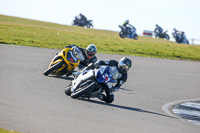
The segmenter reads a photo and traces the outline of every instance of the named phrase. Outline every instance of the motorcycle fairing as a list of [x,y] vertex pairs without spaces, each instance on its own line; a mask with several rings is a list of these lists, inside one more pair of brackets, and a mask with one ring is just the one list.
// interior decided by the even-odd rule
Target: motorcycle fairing
[[78,88],[80,84],[89,79],[95,76],[94,70],[88,70],[84,72],[79,75],[76,79],[72,81],[71,90],[71,92],[75,92],[73,91]]
[[77,60],[73,55],[72,52],[72,48],[66,48],[64,49],[55,56],[52,60],[49,66],[49,68],[53,65],[58,63],[59,62],[63,61],[65,62],[62,67],[57,70],[53,73],[51,74],[60,75],[62,72],[62,70],[65,71],[63,70],[67,68],[67,71],[71,72],[69,71],[71,71],[79,65],[80,61],[81,60]]
[[111,73],[111,67],[109,66],[101,66],[98,70],[97,72],[96,70],[96,80],[100,83],[115,82],[116,82],[116,79],[113,79],[113,75]]

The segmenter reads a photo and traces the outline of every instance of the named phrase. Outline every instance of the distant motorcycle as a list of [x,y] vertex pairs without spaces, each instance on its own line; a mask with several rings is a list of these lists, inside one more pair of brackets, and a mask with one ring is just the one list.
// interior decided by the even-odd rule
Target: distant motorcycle
[[119,25],[119,26],[121,29],[120,33],[119,31],[119,36],[122,38],[126,38],[124,37],[131,38],[137,40],[138,38],[138,36],[135,31],[137,30],[135,29],[130,27],[126,27],[129,29],[127,29],[123,26]]
[[165,32],[159,33],[160,32],[156,29],[154,32],[155,37],[163,38],[167,40],[171,39],[170,38],[168,34],[167,33],[167,29]]
[[179,32],[173,31],[172,34],[175,39],[176,42],[179,43],[189,44],[189,41],[187,40],[185,35],[184,32]]
[[66,48],[64,49],[55,56],[50,63],[48,69],[47,69],[42,73],[46,76],[50,75],[48,74],[57,75],[63,75],[65,74],[67,76],[71,75],[73,70],[78,66],[81,60],[85,60],[84,59],[82,52],[75,46],[71,48]]
[[116,66],[105,66],[103,65],[93,70],[90,69],[90,70],[83,71],[79,76],[72,81],[70,85],[65,88],[65,94],[69,96],[71,96],[71,98],[80,98],[78,97],[87,98],[94,98],[99,96],[99,94],[101,94],[105,92],[105,89],[112,89],[113,87],[117,82],[117,77],[121,75],[120,74],[118,71]]
[[85,20],[87,21],[81,20],[77,17],[76,16],[71,25],[74,26],[80,26],[93,29],[93,27],[92,20]]

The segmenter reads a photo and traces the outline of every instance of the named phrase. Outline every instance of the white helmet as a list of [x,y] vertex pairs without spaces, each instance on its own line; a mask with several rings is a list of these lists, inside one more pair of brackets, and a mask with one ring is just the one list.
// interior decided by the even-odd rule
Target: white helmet
[[132,66],[132,62],[129,58],[125,57],[121,58],[118,64],[118,68],[120,72],[124,73],[128,71],[131,67]]
[[94,44],[90,44],[86,49],[87,58],[91,59],[92,58],[94,57],[97,51],[97,49],[95,45]]

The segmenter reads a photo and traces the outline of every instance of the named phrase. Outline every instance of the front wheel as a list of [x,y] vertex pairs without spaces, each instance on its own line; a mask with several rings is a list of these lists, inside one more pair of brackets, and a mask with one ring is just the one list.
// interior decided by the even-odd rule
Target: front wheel
[[169,40],[169,38],[170,40],[169,35],[166,34],[165,37],[166,40]]
[[61,62],[59,62],[56,64],[52,66],[43,72],[44,75],[47,76],[55,70],[60,68],[60,66],[61,68],[63,64],[62,60]]
[[189,44],[189,41],[187,39],[186,44],[190,45]]
[[71,86],[67,86],[65,89],[65,94],[69,96],[71,95]]
[[96,82],[86,81],[89,83],[84,86],[76,89],[71,95],[71,97],[75,99],[76,98],[80,97],[88,93],[93,91],[96,87],[96,85],[97,87]]

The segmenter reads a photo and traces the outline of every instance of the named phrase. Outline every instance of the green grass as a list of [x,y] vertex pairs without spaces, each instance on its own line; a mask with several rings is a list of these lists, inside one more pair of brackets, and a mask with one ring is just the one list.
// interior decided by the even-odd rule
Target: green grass
[[16,131],[11,130],[7,130],[2,128],[0,128],[0,133],[21,133]]
[[63,49],[66,45],[71,44],[75,44],[81,47],[85,47],[91,43],[96,45],[99,53],[119,54],[149,57],[176,59],[187,60],[200,61],[200,46],[180,44],[173,42],[160,39],[139,36],[139,40],[125,39],[121,39],[117,32],[107,31],[103,30],[87,29],[80,27],[76,27],[51,23],[32,20],[2,15],[0,15],[0,43],[3,44],[21,45],[26,46],[31,46],[36,47],[58,49]]

